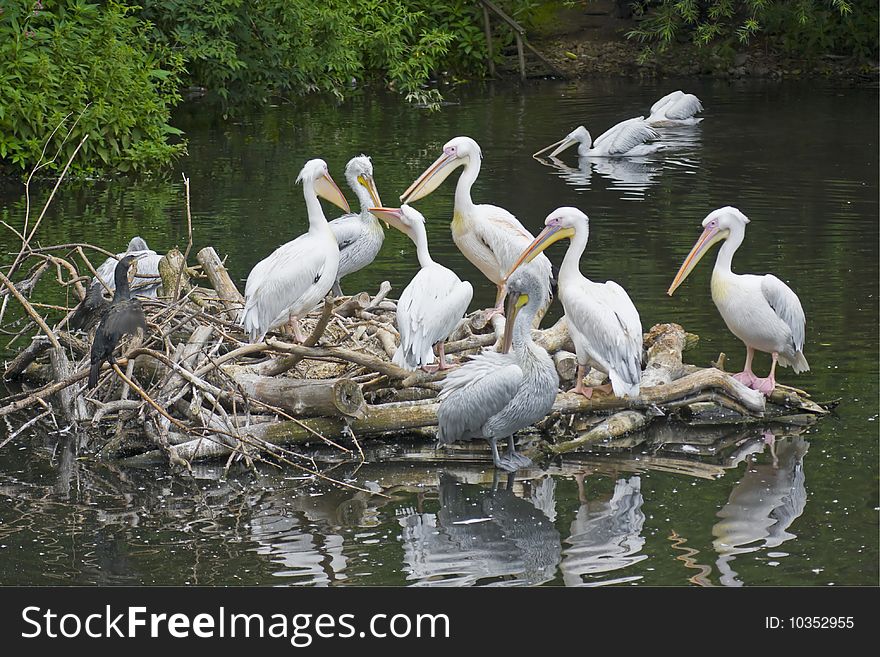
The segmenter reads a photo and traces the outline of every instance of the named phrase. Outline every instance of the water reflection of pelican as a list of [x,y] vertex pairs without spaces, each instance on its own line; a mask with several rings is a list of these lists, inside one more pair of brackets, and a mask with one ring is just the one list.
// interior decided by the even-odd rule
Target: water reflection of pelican
[[550,520],[529,501],[517,496],[512,490],[513,476],[508,477],[506,487],[495,484],[488,489],[463,484],[445,472],[441,477],[439,487],[440,510],[436,513],[415,513],[398,518],[403,529],[404,563],[407,579],[420,586],[456,586],[482,584],[509,586],[535,585],[551,580],[555,575],[561,552],[560,536]]
[[[639,554],[646,540],[640,535],[646,518],[641,509],[643,499],[640,488],[640,476],[617,480],[611,500],[605,501],[591,501],[587,499],[584,484],[584,474],[576,475],[580,506],[571,525],[571,534],[566,541],[570,546],[565,549],[561,567],[565,584],[569,586],[582,586],[586,584],[584,577],[619,570],[633,565],[647,558],[646,554]],[[641,576],[620,578],[598,582],[603,584],[635,581]]]
[[716,565],[721,575],[720,582],[728,586],[743,585],[730,563],[739,555],[776,547],[796,536],[787,529],[803,512],[806,502],[806,493],[803,460],[810,444],[800,436],[776,442],[774,450],[772,434],[765,432],[773,454],[772,463],[752,464],[731,492],[728,503],[716,514],[721,519],[713,528],[713,546],[719,555]]
[[537,159],[543,164],[551,167],[560,172],[560,177],[569,184],[578,188],[589,188],[593,171],[612,182],[610,187],[641,199],[648,187],[656,183],[656,179],[662,169],[660,162],[643,157],[623,158],[599,158],[579,157],[577,168],[570,167],[556,157],[547,159]]

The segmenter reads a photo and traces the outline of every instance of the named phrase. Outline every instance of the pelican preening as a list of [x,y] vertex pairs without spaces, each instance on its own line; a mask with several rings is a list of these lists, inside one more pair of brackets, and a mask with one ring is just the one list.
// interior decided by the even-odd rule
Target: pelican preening
[[121,258],[114,268],[114,296],[99,325],[93,340],[90,357],[90,367],[87,388],[96,388],[102,363],[106,361],[112,365],[116,363],[113,353],[121,338],[127,334],[133,334],[139,329],[146,331],[146,322],[141,303],[136,299],[132,299],[128,277],[130,265],[138,260],[138,256],[129,254]]
[[297,321],[318,304],[330,290],[336,280],[340,256],[336,238],[325,217],[318,198],[320,196],[348,212],[350,207],[330,175],[326,163],[320,159],[312,159],[305,164],[295,182],[302,182],[309,221],[308,232],[281,246],[269,256],[255,265],[247,279],[242,323],[252,342],[262,341],[268,331],[290,322],[297,340],[301,342],[304,338]]
[[[719,251],[711,281],[711,296],[730,331],[746,344],[747,354],[743,372],[733,376],[747,386],[769,395],[775,387],[775,370],[777,362],[783,366],[791,366],[797,374],[810,369],[803,353],[806,320],[800,301],[794,292],[774,275],[738,275],[731,271],[732,257],[743,241],[748,218],[737,208],[727,206],[711,212],[702,222],[703,232],[681,266],[667,292],[671,296],[711,247],[718,242],[725,241]],[[751,368],[755,350],[772,354],[771,374],[765,378],[756,378]]]
[[551,149],[548,157],[553,157],[577,143],[579,157],[610,157],[641,156],[656,152],[663,145],[652,143],[645,143],[649,140],[659,138],[659,134],[641,116],[620,122],[605,132],[593,141],[589,131],[583,126],[579,126],[562,139],[534,153],[533,157],[537,157]]
[[577,384],[572,391],[590,398],[593,390],[582,385],[587,365],[608,375],[615,396],[638,397],[641,376],[642,330],[638,312],[624,289],[615,282],[595,283],[585,278],[579,271],[579,261],[585,250],[589,234],[588,216],[576,208],[562,207],[549,214],[545,222],[545,228],[525,251],[514,267],[533,258],[556,241],[567,238],[571,240],[558,275],[558,291],[578,360]]
[[[446,376],[439,398],[438,425],[438,443],[447,444],[460,440],[485,439],[491,444],[494,466],[510,472],[531,464],[530,460],[516,452],[513,434],[545,417],[551,409],[555,400],[559,381],[553,361],[546,350],[534,343],[531,336],[532,321],[538,312],[547,302],[547,290],[544,281],[535,277],[532,270],[524,269],[512,275],[507,282],[506,322],[501,353],[486,350]],[[497,439],[508,438],[508,453],[503,457],[498,454]]]
[[[510,212],[497,206],[485,204],[474,204],[471,195],[471,189],[479,174],[482,155],[479,145],[471,137],[459,136],[447,142],[440,157],[413,182],[400,198],[402,203],[411,203],[431,194],[459,165],[464,167],[456,186],[452,225],[453,241],[466,258],[497,286],[496,309],[500,310],[504,296],[504,279],[517,257],[534,237]],[[535,279],[546,288],[547,294],[543,295],[549,304],[550,294],[551,266],[548,259],[543,256],[530,265]]]
[[378,220],[369,212],[369,208],[382,206],[373,176],[373,168],[369,156],[361,155],[350,159],[345,170],[346,180],[358,199],[361,212],[348,214],[331,221],[329,225],[337,240],[339,252],[339,262],[337,276],[333,288],[334,295],[341,296],[340,280],[349,274],[359,270],[372,263],[381,248],[384,238],[384,232]]
[[659,127],[666,126],[693,125],[703,120],[693,116],[703,110],[702,102],[694,95],[677,90],[663,97],[653,104],[647,121],[650,125]]
[[130,286],[131,293],[141,296],[150,297],[156,297],[161,283],[158,266],[162,256],[150,249],[144,239],[139,236],[135,236],[130,241],[125,252],[117,254],[115,258],[107,258],[96,270],[97,276],[89,286],[106,287],[111,293],[115,291],[115,272],[117,264],[124,256],[129,255],[135,256],[136,264],[136,271]]
[[438,369],[446,369],[444,342],[455,328],[467,310],[473,295],[473,288],[469,282],[464,282],[451,270],[435,262],[429,254],[424,216],[412,207],[404,205],[400,208],[372,208],[371,211],[408,236],[416,244],[418,260],[421,268],[401,294],[397,306],[397,324],[400,337],[400,344],[393,357],[393,363],[407,369],[427,368],[434,360],[433,348],[437,344],[439,357]]

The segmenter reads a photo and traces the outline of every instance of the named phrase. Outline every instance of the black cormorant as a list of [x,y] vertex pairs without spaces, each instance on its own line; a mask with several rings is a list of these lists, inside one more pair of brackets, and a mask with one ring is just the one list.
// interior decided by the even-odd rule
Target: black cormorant
[[129,255],[121,259],[115,268],[115,292],[109,308],[101,320],[95,335],[92,346],[88,388],[94,388],[97,384],[102,362],[106,361],[111,365],[115,364],[113,353],[120,339],[127,334],[134,334],[139,327],[146,332],[146,322],[141,303],[137,300],[131,298],[128,276],[129,267],[138,257]]

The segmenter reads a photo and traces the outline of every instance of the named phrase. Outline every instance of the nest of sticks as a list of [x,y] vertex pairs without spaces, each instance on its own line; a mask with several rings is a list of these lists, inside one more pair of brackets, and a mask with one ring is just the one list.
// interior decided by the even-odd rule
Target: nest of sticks
[[[148,326],[147,334],[125,339],[117,350],[117,365],[103,367],[97,388],[86,390],[92,333],[71,330],[67,322],[96,270],[89,257],[113,255],[90,244],[65,244],[37,248],[31,245],[41,218],[21,231],[9,226],[22,240],[21,250],[5,274],[0,271],[0,329],[28,342],[5,367],[5,379],[21,381],[21,390],[0,401],[0,415],[7,421],[8,435],[0,447],[38,423],[79,436],[81,447],[102,458],[148,461],[163,460],[186,469],[199,460],[263,461],[356,488],[331,476],[341,462],[364,460],[363,441],[430,439],[437,424],[438,395],[444,374],[404,370],[390,362],[398,341],[391,284],[384,282],[377,293],[327,299],[302,322],[307,338],[302,345],[274,333],[258,344],[249,344],[237,321],[244,301],[214,248],[202,248],[188,264],[192,238],[183,253],[173,248],[160,262],[162,285],[158,298],[142,300]],[[640,444],[619,438],[658,423],[679,422],[694,426],[809,424],[828,412],[829,404],[816,404],[802,391],[780,385],[769,398],[742,385],[723,371],[723,356],[716,367],[701,368],[683,363],[682,353],[698,339],[675,324],[659,324],[645,334],[644,371],[640,397],[633,399],[596,394],[590,399],[561,391],[550,415],[538,425],[526,453],[538,462],[598,444]],[[500,342],[505,318],[496,316],[489,322],[482,311],[465,316],[447,342],[446,354],[461,359]],[[564,318],[548,328],[534,330],[533,338],[553,356],[564,390],[572,387],[577,364]],[[56,286],[72,301],[67,305],[42,304],[32,300],[38,282],[51,271]],[[10,302],[18,304],[24,312],[11,312]],[[60,317],[51,327],[46,317]]]

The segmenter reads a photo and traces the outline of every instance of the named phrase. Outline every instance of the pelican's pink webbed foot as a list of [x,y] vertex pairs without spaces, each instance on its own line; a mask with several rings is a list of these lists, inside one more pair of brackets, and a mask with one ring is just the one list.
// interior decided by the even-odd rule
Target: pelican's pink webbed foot
[[743,371],[732,375],[732,379],[733,378],[748,387],[753,388],[755,382],[758,380],[754,373],[749,370],[745,370]]
[[762,393],[766,396],[770,396],[775,388],[775,379],[772,375],[765,378],[755,378],[753,383],[752,388]]

